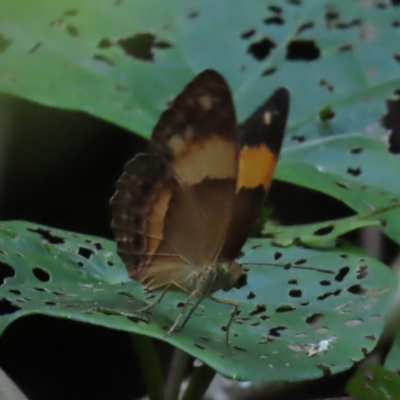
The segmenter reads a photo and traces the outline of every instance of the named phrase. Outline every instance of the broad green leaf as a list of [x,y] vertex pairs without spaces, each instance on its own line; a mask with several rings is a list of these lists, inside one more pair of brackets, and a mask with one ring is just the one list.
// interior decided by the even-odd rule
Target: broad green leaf
[[152,0],[145,1],[119,0],[65,0],[61,2],[49,0],[2,0],[0,7],[0,90],[49,105],[85,111],[147,136],[167,104],[190,79],[205,68],[215,68],[225,76],[232,87],[240,121],[249,114],[278,86],[287,86],[292,93],[292,105],[289,141],[300,142],[306,139],[353,131],[361,131],[377,121],[385,112],[385,100],[400,87],[398,45],[400,34],[397,2],[368,2],[319,0],[287,1],[257,0],[247,3],[240,1]]
[[106,240],[21,222],[7,222],[2,224],[0,232],[0,269],[3,280],[0,290],[1,302],[0,331],[4,330],[16,318],[37,313],[80,321],[149,336],[167,341],[200,359],[226,376],[241,380],[298,380],[315,378],[347,369],[373,349],[383,329],[384,317],[390,306],[396,285],[396,275],[383,265],[351,246],[341,243],[324,251],[301,247],[277,248],[267,239],[251,239],[244,249],[244,255],[239,261],[243,264],[247,273],[247,285],[224,293],[216,293],[216,297],[238,301],[240,314],[236,316],[230,332],[232,348],[226,347],[224,327],[228,322],[232,306],[205,299],[183,330],[164,336],[176,318],[187,297],[185,293],[168,293],[161,303],[149,310],[140,313],[136,310],[157,299],[158,293],[147,293],[140,284],[129,279],[121,260],[116,256],[114,243]]
[[392,372],[388,371],[378,364],[372,364],[366,366],[356,373],[356,375],[347,383],[346,390],[351,396],[357,400],[378,400],[397,399],[400,395],[400,377]]
[[380,140],[359,134],[348,134],[328,138],[315,140],[288,150],[284,153],[277,169],[276,178],[325,193],[340,200],[358,212],[364,214],[382,208],[388,208],[387,212],[381,213],[380,218],[386,221],[383,229],[395,242],[400,243],[400,210],[397,206],[400,202],[400,186],[398,175],[400,168],[400,158],[388,153],[384,143]]
[[263,236],[273,238],[275,244],[282,246],[288,246],[294,243],[299,244],[322,245],[327,242],[331,241],[344,234],[357,229],[368,226],[384,226],[387,224],[386,220],[379,218],[389,211],[400,207],[400,203],[365,214],[360,214],[345,218],[317,223],[310,224],[286,226],[278,225],[272,220],[266,222],[262,232]]

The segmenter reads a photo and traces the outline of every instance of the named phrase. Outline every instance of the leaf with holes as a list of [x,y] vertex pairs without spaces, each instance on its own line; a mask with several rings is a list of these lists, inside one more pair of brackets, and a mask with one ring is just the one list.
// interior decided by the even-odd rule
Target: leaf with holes
[[273,238],[275,244],[282,246],[288,246],[294,243],[301,244],[307,244],[317,246],[323,245],[335,239],[340,236],[353,230],[368,226],[386,226],[386,220],[380,219],[380,216],[392,210],[400,207],[400,203],[391,205],[385,208],[368,213],[340,219],[311,224],[286,226],[278,225],[273,221],[267,221],[264,226],[262,233],[263,237]]
[[347,369],[373,349],[383,329],[384,317],[390,306],[396,285],[395,273],[350,245],[338,244],[325,251],[301,247],[277,248],[267,239],[255,239],[249,241],[240,260],[247,274],[247,282],[242,288],[223,293],[216,293],[216,297],[238,301],[239,309],[230,333],[233,346],[229,350],[225,343],[225,328],[233,307],[206,299],[196,311],[183,330],[164,337],[188,296],[183,293],[168,293],[160,304],[144,312],[135,312],[160,294],[146,292],[142,285],[129,279],[121,260],[116,256],[114,243],[103,239],[48,228],[23,222],[4,222],[0,230],[0,269],[2,280],[0,288],[0,332],[18,317],[37,313],[89,323],[150,336],[169,342],[198,358],[228,377],[243,380],[298,380],[315,378]]
[[328,194],[336,198],[362,214],[381,209],[387,209],[378,217],[383,221],[381,225],[385,233],[398,243],[400,243],[400,189],[398,176],[394,171],[400,171],[400,159],[388,153],[383,141],[358,134],[349,134],[312,141],[296,148],[290,149],[285,152],[278,166],[276,177],[282,180],[296,184]]
[[392,372],[388,371],[378,364],[371,364],[366,366],[356,373],[356,375],[347,383],[346,390],[355,400],[377,400],[398,399],[400,392],[400,377]]
[[14,0],[2,0],[0,10],[2,17],[0,24],[0,88],[2,92],[20,96],[52,106],[81,110],[113,122],[148,137],[158,117],[168,103],[188,81],[205,68],[216,68],[226,77],[232,88],[240,120],[250,114],[278,86],[286,86],[293,93],[289,142],[296,143],[312,138],[352,131],[361,131],[377,121],[385,112],[385,102],[400,86],[399,69],[400,55],[397,43],[400,38],[400,19],[397,15],[399,2],[358,2],[322,0],[285,1],[257,0],[249,3],[227,0],[214,1],[154,0],[143,2],[124,0],[65,0],[61,2],[46,0],[31,0],[22,7]]

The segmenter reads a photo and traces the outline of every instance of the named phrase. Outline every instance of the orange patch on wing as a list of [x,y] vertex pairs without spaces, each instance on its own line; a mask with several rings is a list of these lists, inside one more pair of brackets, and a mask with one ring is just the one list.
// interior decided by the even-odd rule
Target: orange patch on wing
[[192,185],[201,182],[206,178],[219,179],[235,178],[237,172],[236,159],[236,143],[225,139],[217,135],[212,135],[203,140],[196,140],[190,128],[188,128],[184,136],[189,140],[184,141],[178,136],[174,136],[169,142],[169,146],[173,153],[173,165],[180,179],[181,180]]
[[164,222],[165,218],[168,208],[169,202],[171,198],[172,192],[168,189],[164,189],[159,196],[157,200],[152,206],[152,208],[148,216],[147,236],[146,247],[146,253],[149,254],[145,262],[146,266],[150,264],[151,260],[159,245],[163,237],[164,227]]
[[263,187],[267,189],[271,182],[276,165],[278,160],[277,156],[273,154],[265,144],[261,144],[257,147],[251,147],[245,146],[241,149],[239,157],[239,167],[237,185],[237,192],[243,188],[255,188],[262,185]]

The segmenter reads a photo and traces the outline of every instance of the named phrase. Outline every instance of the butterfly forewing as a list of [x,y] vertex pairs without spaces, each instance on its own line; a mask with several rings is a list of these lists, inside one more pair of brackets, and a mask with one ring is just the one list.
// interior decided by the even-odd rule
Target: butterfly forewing
[[208,265],[212,265],[218,257],[226,236],[234,200],[236,187],[238,143],[234,108],[229,89],[223,78],[215,71],[205,71],[194,79],[176,99],[169,110],[163,113],[153,132],[150,154],[140,156],[129,163],[119,182],[117,191],[111,202],[114,216],[113,226],[120,254],[127,266],[130,276],[146,283],[151,288],[160,288],[172,282],[184,288],[189,275],[195,271],[200,272]]

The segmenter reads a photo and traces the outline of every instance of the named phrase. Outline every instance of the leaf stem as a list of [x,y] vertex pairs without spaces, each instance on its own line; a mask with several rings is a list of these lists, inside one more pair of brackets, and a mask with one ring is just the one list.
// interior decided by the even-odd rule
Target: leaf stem
[[153,339],[143,335],[132,334],[131,336],[133,345],[139,360],[144,381],[148,391],[148,396],[150,400],[164,400],[163,391],[164,383],[162,371],[157,353],[154,346]]
[[185,374],[190,356],[185,352],[178,348],[175,349],[171,363],[171,365],[166,387],[165,394],[165,400],[174,400],[178,399],[181,384]]
[[181,400],[199,400],[203,399],[204,394],[210,385],[215,375],[216,371],[204,363],[203,365],[195,370],[190,379],[189,384]]

